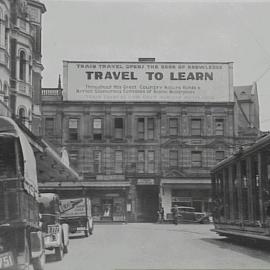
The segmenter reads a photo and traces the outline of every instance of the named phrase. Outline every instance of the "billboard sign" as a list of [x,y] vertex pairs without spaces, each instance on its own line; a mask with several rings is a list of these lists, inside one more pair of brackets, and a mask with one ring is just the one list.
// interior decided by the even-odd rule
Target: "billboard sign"
[[166,63],[162,62],[82,62],[64,61],[64,99],[71,101],[107,101],[146,102],[226,102],[233,101],[232,63],[210,63],[202,62],[194,63],[170,62]]

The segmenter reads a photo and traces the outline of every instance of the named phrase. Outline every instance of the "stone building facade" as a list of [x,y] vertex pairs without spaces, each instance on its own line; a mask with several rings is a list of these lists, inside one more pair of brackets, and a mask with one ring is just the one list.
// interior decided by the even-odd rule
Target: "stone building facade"
[[45,5],[38,0],[1,0],[0,3],[0,90],[0,111],[1,115],[8,115],[18,119],[28,128],[33,131],[36,135],[41,135],[41,109],[40,105],[41,101],[40,95],[42,78],[41,73],[43,69],[41,61],[41,37],[42,15],[46,10]]
[[[237,93],[229,102],[167,101],[94,101],[84,100],[75,101],[66,99],[67,83],[63,88],[42,88],[43,129],[44,135],[51,143],[58,147],[65,147],[68,152],[71,164],[83,178],[77,186],[83,187],[85,193],[92,198],[94,218],[99,221],[155,221],[157,217],[157,210],[162,206],[165,211],[165,217],[170,214],[172,205],[180,205],[193,206],[198,211],[209,211],[209,204],[211,200],[210,173],[210,168],[225,157],[233,153],[240,145],[253,142],[259,133],[259,123],[258,102],[256,85],[239,88],[233,88],[232,92]],[[76,184],[65,182],[60,183],[48,182],[43,184],[44,190],[57,189],[62,196],[76,194]]]

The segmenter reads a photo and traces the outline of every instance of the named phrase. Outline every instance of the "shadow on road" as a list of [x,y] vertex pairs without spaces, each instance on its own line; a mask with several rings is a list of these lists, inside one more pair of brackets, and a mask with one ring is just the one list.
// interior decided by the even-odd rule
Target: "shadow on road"
[[270,250],[269,241],[268,243],[264,242],[257,242],[253,240],[243,239],[219,238],[221,239],[209,238],[201,238],[201,240],[217,246],[219,247],[219,248],[232,250],[232,251],[247,255],[251,257],[265,261],[270,263]]

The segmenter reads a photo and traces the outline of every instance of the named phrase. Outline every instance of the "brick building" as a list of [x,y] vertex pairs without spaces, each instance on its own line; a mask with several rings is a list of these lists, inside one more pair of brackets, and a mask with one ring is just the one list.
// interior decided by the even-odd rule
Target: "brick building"
[[81,182],[63,182],[48,181],[41,184],[43,190],[57,189],[62,196],[74,196],[83,188],[84,192],[92,198],[94,219],[101,221],[155,221],[157,211],[160,206],[164,207],[165,215],[169,213],[173,204],[193,206],[199,211],[209,210],[210,194],[210,168],[225,157],[233,153],[241,144],[252,143],[259,133],[259,115],[256,85],[233,88],[232,71],[232,63],[162,63],[147,59],[146,61],[130,62],[64,62],[63,90],[60,83],[57,88],[42,88],[43,129],[44,135],[56,147],[65,147],[69,154],[70,162],[83,178]]

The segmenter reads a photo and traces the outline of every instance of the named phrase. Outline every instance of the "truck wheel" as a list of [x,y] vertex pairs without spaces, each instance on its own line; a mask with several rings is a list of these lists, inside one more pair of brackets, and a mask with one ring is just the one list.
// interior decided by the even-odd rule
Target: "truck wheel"
[[55,248],[55,257],[57,261],[61,261],[63,257],[63,246],[62,245],[59,247]]
[[89,224],[87,221],[87,225],[85,231],[85,237],[88,237],[89,235]]
[[44,270],[45,262],[45,252],[43,252],[41,256],[37,258],[34,258],[32,261],[32,263],[34,270]]

